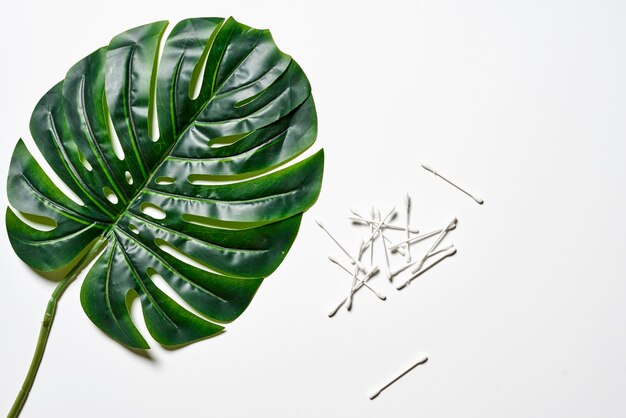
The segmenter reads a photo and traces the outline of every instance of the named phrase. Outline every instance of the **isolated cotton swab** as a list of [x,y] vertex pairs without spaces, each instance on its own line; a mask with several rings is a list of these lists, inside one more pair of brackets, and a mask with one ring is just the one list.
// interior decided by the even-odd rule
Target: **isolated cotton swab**
[[423,359],[409,367],[409,368],[393,379],[376,392],[370,396],[370,400],[372,400],[379,396],[381,392],[388,388],[390,386],[408,373],[416,367],[425,363],[428,361],[428,357],[424,357]]
[[432,173],[436,176],[439,177],[451,185],[456,188],[470,197],[479,204],[483,204],[484,202],[482,198],[476,197],[467,191],[455,184],[451,181],[441,175],[432,168],[425,164],[420,165],[426,170]]

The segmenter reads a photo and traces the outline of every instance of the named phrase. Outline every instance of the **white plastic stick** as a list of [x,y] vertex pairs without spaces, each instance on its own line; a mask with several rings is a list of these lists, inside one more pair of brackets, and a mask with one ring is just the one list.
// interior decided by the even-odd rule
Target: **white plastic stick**
[[[386,242],[383,231],[381,229],[380,234],[381,234],[383,239],[382,240],[383,247],[386,263],[387,271],[390,276],[391,270],[388,251]],[[376,212],[378,220],[380,221],[380,216],[381,218],[380,212],[378,209]]]
[[354,259],[346,249],[336,240],[324,226],[322,222],[318,220],[314,221],[318,224],[335,243],[346,255],[351,261],[352,264],[356,264],[361,270],[365,271],[367,270],[365,266],[360,263],[360,261]]
[[[374,255],[374,249],[373,242],[371,246],[370,244],[370,265],[373,265]],[[373,223],[371,224],[370,225],[370,231],[372,235],[374,232],[375,227]],[[371,216],[373,220],[374,218],[375,210],[373,206],[371,208]]]
[[473,199],[477,203],[482,205],[484,202],[482,198],[476,197],[467,191],[457,185],[451,181],[444,177],[432,168],[426,164],[422,164],[421,166],[428,171],[432,173],[436,176],[439,177],[451,185],[467,195]]
[[[371,219],[366,219],[358,212],[354,208],[349,210],[357,217],[349,217],[348,219],[355,223],[355,224],[368,225],[370,226],[371,233],[374,233],[374,228],[381,223],[376,221],[375,210],[374,206],[371,209]],[[380,226],[380,230],[387,229],[405,230],[405,228],[398,226],[385,223]],[[370,265],[373,265],[373,246],[370,246]],[[405,251],[402,249],[398,249],[394,251],[397,251],[400,255],[405,256]],[[387,243],[391,244],[391,240],[383,235],[383,239],[387,240]],[[418,233],[418,230],[410,230],[411,233]],[[395,214],[391,217],[395,217]]]
[[453,247],[446,251],[441,257],[436,260],[431,264],[421,269],[404,283],[397,287],[398,291],[402,289],[408,285],[415,279],[427,271],[432,268],[445,259],[456,254],[457,250]]
[[[405,252],[403,248],[401,247],[396,249],[392,252],[396,252],[398,253],[402,256],[405,256]],[[392,244],[391,240],[386,236],[387,235],[381,234],[383,238],[386,242],[388,245],[392,245]],[[365,245],[365,249],[367,249],[369,245],[369,243]],[[382,232],[384,228],[380,228],[382,229],[378,232]]]
[[[444,230],[440,229],[434,231],[416,236],[408,240],[402,241],[391,246],[390,247],[391,252],[400,250],[403,245],[407,244],[412,244],[418,242],[436,235],[441,233]],[[448,227],[448,232],[456,228],[456,223]]]
[[[379,271],[378,266],[374,266],[363,278],[361,282],[362,283],[357,284],[357,285],[353,291],[353,293],[354,293],[360,289],[366,281],[367,282],[372,277]],[[333,317],[339,310],[348,300],[348,297],[345,297],[339,304],[335,309],[328,314],[329,317]]]
[[[357,283],[357,279],[359,270],[358,267],[355,267],[352,277],[352,284],[351,282],[349,297],[347,305],[347,309],[351,311],[353,296],[353,290],[355,287]],[[359,245],[357,256],[357,261],[361,262],[362,255],[364,251],[364,242],[362,239]]]
[[431,247],[426,254],[420,261],[420,263],[418,263],[417,267],[412,270],[412,273],[415,273],[421,269],[423,262],[427,259],[429,254],[433,252],[438,246],[441,242],[447,233],[450,227],[457,224],[457,220],[455,217],[448,225],[447,227],[443,229],[437,238],[435,242]]
[[[400,248],[397,248],[393,251],[391,252],[396,252],[402,256],[403,258],[404,256],[404,251],[401,246]],[[387,245],[392,245],[392,243],[391,241],[386,235],[382,234],[383,238],[387,243]],[[365,248],[367,251],[367,249],[370,245],[370,243],[366,243],[368,244],[365,244]],[[391,251],[391,247],[389,247],[389,251]],[[382,232],[382,227],[381,230],[378,232]]]
[[378,391],[371,395],[369,399],[372,400],[379,396],[381,392],[388,388],[390,386],[408,373],[416,367],[425,363],[428,361],[428,357],[424,357],[424,358],[411,366],[380,389]]
[[[410,234],[409,228],[410,218],[410,211],[411,201],[408,192],[405,196],[406,218],[406,229],[405,227],[407,240],[411,239]],[[405,246],[406,253],[405,254],[405,260],[407,264],[411,262],[411,256],[410,245],[407,241],[407,243]]]
[[[378,233],[382,224],[387,220],[395,216],[395,208],[392,208],[383,221],[380,222],[378,226],[375,226],[373,231],[369,239],[365,242],[361,241],[355,263],[360,263],[361,257],[368,244],[371,244],[373,247],[373,241]],[[356,287],[356,279],[358,272],[358,267],[354,273],[353,279],[353,283],[351,287],[350,293],[348,297],[347,306],[346,305],[347,310],[351,310],[353,297],[354,293],[362,286]],[[380,213],[378,210],[378,216],[380,219]]]
[[[355,224],[366,225],[370,225],[372,224],[377,225],[378,223],[374,221],[369,220],[365,218],[357,217],[349,217],[347,218]],[[404,226],[395,225],[386,223],[381,226],[381,229],[391,229],[401,231],[406,231]],[[420,230],[413,228],[409,228],[409,231],[413,234],[418,234]]]
[[392,208],[388,214],[385,217],[379,224],[375,226],[374,230],[370,237],[366,240],[364,245],[368,245],[369,243],[373,241],[376,236],[381,228],[383,224],[385,224],[387,220],[395,216],[396,212],[395,213],[395,208]]
[[[382,300],[386,300],[386,297],[363,281],[361,278],[357,277],[356,279],[358,283],[362,283],[365,287],[374,293],[378,298]],[[330,261],[337,265],[352,277],[353,273],[339,261],[330,255],[329,257],[328,257]]]
[[[407,269],[416,265],[425,261],[421,260],[417,260],[412,263],[408,264],[407,264],[392,272],[391,271],[389,275],[388,276],[389,281],[392,281],[394,277],[401,273]],[[433,252],[427,255],[426,258],[427,259],[446,251],[450,250],[453,246],[454,245],[450,245],[444,248]]]

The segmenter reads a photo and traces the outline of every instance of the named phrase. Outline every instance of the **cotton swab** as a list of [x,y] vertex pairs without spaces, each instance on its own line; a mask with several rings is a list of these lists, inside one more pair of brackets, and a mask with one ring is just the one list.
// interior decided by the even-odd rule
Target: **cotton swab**
[[467,191],[455,184],[451,181],[444,177],[432,168],[429,166],[425,164],[421,164],[422,167],[436,176],[439,177],[451,185],[456,188],[470,197],[479,204],[483,204],[484,202],[482,198],[476,197]]
[[[376,225],[379,223],[369,220],[365,218],[359,217],[349,217],[347,218],[355,224],[368,225],[372,224]],[[386,223],[381,226],[381,229],[390,229],[402,231],[405,231],[405,227],[397,225],[389,224]],[[414,234],[419,233],[419,230],[414,228],[409,228],[409,231]]]
[[[407,269],[424,262],[422,259],[412,262],[414,263],[407,264],[392,272],[391,271],[389,275],[388,276],[389,281],[393,281],[393,278]],[[454,245],[449,245],[449,246],[439,250],[433,252],[427,255],[426,258],[427,259],[446,251],[450,250],[453,246]]]
[[[374,246],[372,245],[370,245],[370,265],[373,265],[374,255]],[[375,209],[372,205],[371,210],[371,215],[372,219],[374,219],[375,211]],[[374,228],[375,228],[374,224],[370,224],[370,231],[372,235],[374,232]]]
[[[356,286],[353,290],[353,294],[354,293],[360,289],[363,285],[363,283],[367,282],[370,279],[379,271],[378,266],[374,266],[361,280],[361,283]],[[348,300],[348,296],[341,301],[335,309],[328,314],[329,317],[333,317],[339,310]]]
[[[406,220],[406,236],[408,241],[411,238],[409,229],[410,217],[410,211],[411,201],[408,192],[405,196]],[[405,260],[407,264],[411,262],[411,254],[410,245],[408,242],[405,247],[406,251],[405,256]]]
[[[363,281],[361,278],[357,277],[356,280],[375,294],[378,298],[382,300],[386,300],[386,297]],[[352,277],[353,273],[338,260],[331,256],[328,257],[330,261],[337,265],[345,271]]]
[[402,289],[408,285],[415,279],[438,264],[445,259],[456,254],[457,250],[453,247],[444,253],[444,255],[426,267],[420,270],[410,278],[406,282],[396,288],[399,290]]
[[[357,278],[359,270],[358,267],[355,267],[354,272],[352,278],[353,279],[351,284],[350,289],[349,297],[347,305],[347,310],[351,310],[353,297],[354,293],[353,291],[357,283]],[[357,256],[357,261],[361,261],[362,256],[364,251],[364,242],[362,239],[359,245]]]
[[[369,239],[365,242],[361,241],[359,248],[356,262],[360,262],[361,257],[366,247],[366,245],[371,244],[373,247],[373,241],[378,233],[382,224],[389,219],[393,218],[396,215],[395,208],[392,208],[386,216],[374,229]],[[351,311],[353,295],[355,294],[356,277],[358,273],[358,269],[356,269],[353,278],[353,282],[350,293],[348,298],[347,309]],[[377,210],[378,217],[380,221],[380,212]],[[384,244],[384,238],[383,241]]]
[[[444,230],[440,229],[431,232],[422,234],[414,237],[408,240],[402,241],[393,245],[389,247],[390,251],[396,251],[400,250],[403,245],[408,244],[412,244],[423,240],[439,234]],[[456,223],[448,227],[448,232],[456,228]]]
[[395,208],[392,208],[382,221],[380,221],[378,225],[376,225],[373,232],[370,237],[366,240],[364,245],[367,245],[374,240],[379,231],[384,223],[388,220],[393,218],[396,215]]
[[[405,256],[405,252],[403,248],[401,247],[396,249],[392,252],[398,252],[401,256]],[[392,245],[392,241],[385,235],[381,233],[382,236],[388,245]],[[368,243],[364,245],[366,250],[370,244],[371,243]],[[379,232],[382,232],[383,228],[381,228]]]
[[335,243],[346,255],[351,261],[352,264],[356,264],[361,270],[366,271],[366,267],[359,261],[354,259],[350,254],[330,233],[325,227],[321,221],[317,220],[314,221],[326,232],[326,233]]
[[380,389],[378,391],[371,395],[369,399],[372,400],[379,396],[381,392],[388,388],[390,386],[408,373],[416,367],[425,363],[428,361],[428,357],[424,357],[423,359],[416,363],[411,366],[395,378],[385,385]]
[[448,225],[447,227],[443,229],[437,238],[435,242],[431,247],[426,254],[420,261],[420,263],[418,263],[418,267],[416,267],[413,271],[412,269],[412,273],[415,273],[421,269],[422,265],[422,263],[426,260],[427,256],[435,250],[443,239],[447,233],[450,227],[457,224],[457,220],[455,217]]
[[[391,270],[390,264],[388,251],[383,231],[379,231],[382,236],[382,241],[385,258],[387,270],[388,274],[390,274]],[[378,220],[380,221],[381,215],[380,216],[380,212],[377,208],[376,212]]]

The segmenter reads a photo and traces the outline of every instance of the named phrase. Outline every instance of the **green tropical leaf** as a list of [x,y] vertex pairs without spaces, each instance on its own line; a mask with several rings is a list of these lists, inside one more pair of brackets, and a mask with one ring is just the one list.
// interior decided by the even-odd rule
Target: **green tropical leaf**
[[[317,120],[309,82],[299,65],[275,46],[269,31],[250,28],[231,19],[200,18],[181,21],[172,30],[159,55],[159,47],[167,22],[158,22],[128,30],[74,65],[64,79],[41,98],[32,115],[30,129],[35,143],[54,172],[76,196],[69,197],[49,178],[20,139],[13,153],[8,180],[8,196],[12,208],[7,208],[6,224],[11,244],[20,258],[31,267],[46,272],[72,267],[72,276],[97,256],[81,288],[81,303],[88,317],[107,334],[128,347],[144,349],[149,347],[129,315],[128,296],[138,295],[148,330],[156,341],[168,347],[187,344],[222,332],[222,324],[236,319],[246,308],[263,280],[280,265],[296,237],[303,212],[314,204],[320,191],[323,171],[323,150],[293,165],[279,167],[306,151],[316,140]],[[158,274],[196,313],[181,306],[154,283]],[[38,228],[27,221],[36,217],[53,228]]]

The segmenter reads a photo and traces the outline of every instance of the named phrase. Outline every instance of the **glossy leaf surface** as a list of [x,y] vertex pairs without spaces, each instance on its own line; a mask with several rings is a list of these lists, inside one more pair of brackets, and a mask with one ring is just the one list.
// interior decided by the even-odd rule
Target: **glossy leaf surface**
[[[253,29],[228,18],[187,19],[174,26],[160,53],[159,47],[167,22],[157,22],[126,31],[73,66],[64,78],[39,101],[32,115],[30,129],[35,143],[60,180],[76,195],[69,198],[37,163],[21,139],[14,150],[8,180],[7,230],[14,250],[25,263],[43,272],[61,269],[76,261],[82,252],[100,238],[106,239],[106,246],[88,272],[81,290],[81,303],[88,317],[107,334],[129,347],[148,348],[148,344],[133,323],[128,306],[129,296],[138,295],[148,330],[154,339],[167,347],[186,344],[221,332],[223,323],[234,320],[245,310],[263,280],[279,266],[296,237],[303,212],[313,205],[320,191],[323,171],[323,151],[288,167],[279,167],[307,150],[316,140],[317,120],[309,82],[299,65],[276,47],[268,31]],[[161,289],[165,282],[191,309],[181,306]],[[43,221],[49,228],[33,225],[29,220]]]

